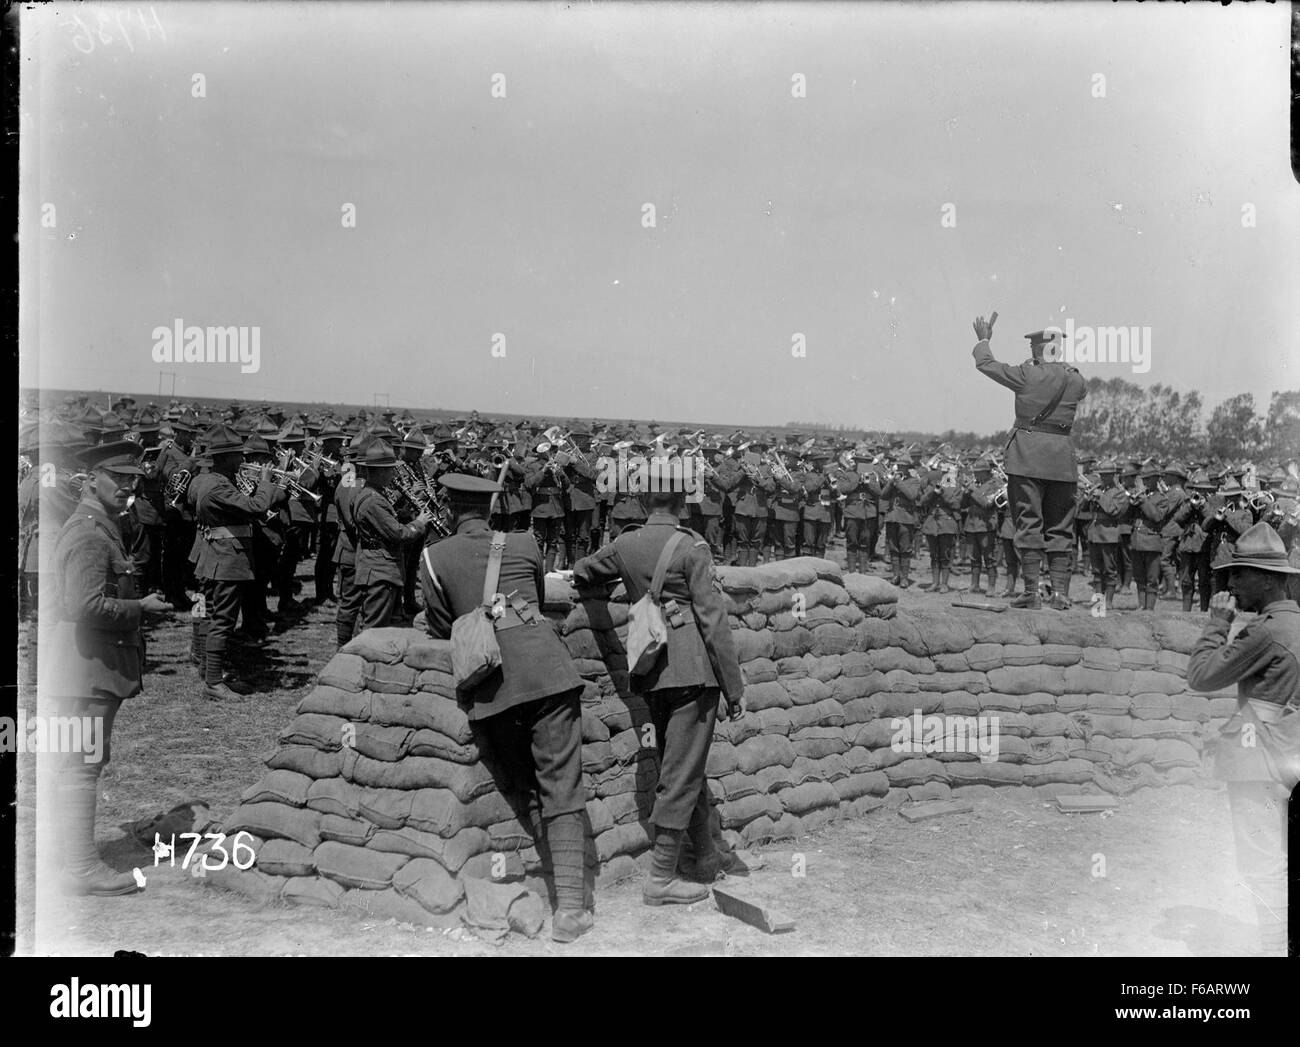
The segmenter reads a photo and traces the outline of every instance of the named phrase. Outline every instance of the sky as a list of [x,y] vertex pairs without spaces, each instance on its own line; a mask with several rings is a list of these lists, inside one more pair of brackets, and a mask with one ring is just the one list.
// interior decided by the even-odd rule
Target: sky
[[[1272,390],[1299,388],[1300,197],[1288,157],[1289,8],[1279,5],[939,4],[209,4],[44,5],[22,11],[21,384],[156,393],[202,396],[344,402],[499,413],[706,420],[747,426],[805,421],[878,429],[998,431],[1012,421],[1011,395],[974,371],[972,318],[998,311],[993,352],[1015,363],[1027,356],[1022,334],[1054,324],[1149,328],[1150,368],[1081,363],[1084,374],[1199,391],[1208,404],[1248,391],[1264,410]],[[260,327],[259,370],[246,374],[230,363],[155,363],[155,328],[184,325]]]

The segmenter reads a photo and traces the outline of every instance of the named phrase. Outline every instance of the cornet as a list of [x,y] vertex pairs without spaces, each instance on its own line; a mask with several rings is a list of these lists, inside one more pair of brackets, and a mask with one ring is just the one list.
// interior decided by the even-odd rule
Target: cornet
[[[250,473],[245,473],[242,468],[234,478],[235,486],[246,496],[251,498],[256,491],[259,480]],[[276,507],[267,509],[264,515],[263,522],[269,523],[277,518],[280,510]]]
[[188,470],[178,469],[169,476],[164,489],[164,495],[166,503],[170,508],[178,509],[187,492],[193,476]]
[[342,466],[340,462],[325,455],[322,448],[318,446],[307,450],[302,456],[296,456],[296,460],[314,471],[321,471],[328,470],[334,472],[338,472]]
[[[307,499],[319,505],[321,496],[305,487],[298,480],[301,470],[271,467],[270,474],[276,486],[285,487],[295,496]],[[253,463],[245,463],[239,467],[238,475],[242,475],[253,481],[254,489],[261,477],[261,466]]]

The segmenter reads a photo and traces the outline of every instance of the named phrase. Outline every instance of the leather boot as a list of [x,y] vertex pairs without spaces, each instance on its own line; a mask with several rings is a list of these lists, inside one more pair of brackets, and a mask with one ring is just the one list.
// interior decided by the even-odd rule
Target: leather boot
[[940,582],[940,569],[937,565],[932,563],[931,568],[931,578],[929,584],[919,583],[918,588],[928,588],[935,591],[939,590]]
[[945,567],[939,570],[939,579],[937,590],[940,594],[946,594],[950,592],[949,583],[950,569]]
[[1023,593],[1011,602],[1012,607],[1028,609],[1041,609],[1041,602],[1039,591],[1039,573],[1041,552],[1035,549],[1025,550],[1021,553],[1021,576],[1023,580]]
[[63,886],[67,892],[76,895],[117,896],[136,893],[142,889],[131,872],[119,873],[104,864],[100,858],[94,840],[97,789],[93,781],[89,787],[65,788],[61,791],[64,821],[64,857]]
[[1069,610],[1072,606],[1068,595],[1071,578],[1070,561],[1070,554],[1055,552],[1048,554],[1050,580],[1053,592],[1049,605],[1055,609],[1062,610]]
[[205,665],[203,695],[207,699],[216,701],[239,702],[250,690],[223,671],[224,651],[215,650],[208,644],[205,653]]
[[911,557],[906,555],[900,557],[900,579],[899,587],[905,589],[911,586],[910,574]]
[[891,574],[890,582],[897,587],[901,585],[901,556],[891,554],[890,558]]
[[1113,583],[1105,587],[1105,606],[1108,611],[1112,610],[1114,606],[1114,598],[1117,587]]
[[1184,590],[1182,594],[1182,610],[1189,613],[1192,609],[1193,598],[1194,594],[1191,590]]
[[586,830],[581,813],[570,813],[551,818],[545,821],[545,843],[549,853],[556,898],[556,909],[552,922],[552,940],[563,943],[571,942],[592,928],[595,918],[585,905],[584,863]]
[[987,570],[987,593],[990,595],[996,595],[997,575],[996,568],[990,566]]
[[707,899],[710,895],[709,887],[701,884],[692,884],[677,877],[677,867],[685,830],[656,827],[656,831],[650,876],[643,889],[643,904],[655,906],[666,904],[693,904]]
[[[967,592],[974,594],[984,594],[985,590],[981,585],[981,569],[972,566],[971,575],[971,584]],[[992,578],[990,578],[990,589],[994,585]]]

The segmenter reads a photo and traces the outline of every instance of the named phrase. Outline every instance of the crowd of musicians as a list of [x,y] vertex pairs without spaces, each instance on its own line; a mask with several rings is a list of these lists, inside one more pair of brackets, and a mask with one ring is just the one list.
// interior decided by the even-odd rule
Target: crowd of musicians
[[[601,489],[601,462],[667,456],[694,457],[699,493],[682,509],[681,522],[705,538],[717,563],[749,565],[803,555],[826,556],[832,536],[843,538],[848,571],[882,570],[901,588],[913,584],[912,559],[926,552],[930,577],[920,587],[949,592],[953,574],[969,575],[968,593],[1014,596],[1019,564],[1000,455],[789,434],[663,430],[659,426],[497,423],[478,418],[420,423],[408,414],[295,415],[233,403],[217,416],[177,403],[136,409],[129,396],[105,412],[71,398],[41,421],[29,416],[20,445],[19,526],[25,605],[32,608],[51,543],[76,502],[80,454],[88,447],[126,439],[143,447],[142,476],[121,525],[142,586],[184,610],[203,592],[203,613],[225,624],[233,610],[241,622],[229,632],[245,640],[262,640],[274,622],[302,608],[299,563],[312,560],[315,602],[336,604],[339,643],[361,629],[402,621],[418,611],[416,568],[422,546],[448,533],[436,481],[447,472],[479,475],[502,483],[491,523],[504,531],[533,531],[548,571],[569,566],[647,516],[642,492]],[[1116,593],[1136,590],[1138,609],[1151,609],[1161,596],[1206,610],[1215,585],[1212,566],[1231,554],[1236,537],[1261,519],[1271,523],[1291,550],[1299,527],[1300,483],[1280,463],[1219,466],[1081,456],[1070,570],[1088,578],[1109,609]]]

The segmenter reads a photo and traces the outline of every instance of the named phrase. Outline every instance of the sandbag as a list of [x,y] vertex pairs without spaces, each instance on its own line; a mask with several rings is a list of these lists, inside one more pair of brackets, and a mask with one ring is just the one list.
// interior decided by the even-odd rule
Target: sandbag
[[353,846],[333,841],[324,841],[314,850],[313,855],[319,874],[344,886],[362,889],[381,889],[392,885],[394,874],[410,861],[419,859],[410,859],[404,855]]
[[292,878],[286,881],[280,893],[282,900],[289,903],[331,909],[337,908],[344,893],[344,888],[338,883],[316,876]]
[[278,838],[291,840],[313,850],[320,843],[319,826],[321,815],[316,811],[305,808],[297,808],[274,802],[260,802],[240,805],[225,823],[224,830],[230,837],[242,830],[267,839]]
[[313,780],[317,779],[337,777],[341,771],[342,761],[341,751],[326,752],[311,746],[295,745],[286,745],[278,748],[266,758],[266,765],[273,770],[285,770],[299,773]]
[[297,715],[279,735],[279,741],[283,744],[294,744],[309,745],[324,751],[334,751],[341,748],[345,728],[352,729],[348,721],[336,716],[311,713]]
[[317,681],[318,685],[338,688],[345,691],[358,692],[365,690],[364,672],[366,664],[365,660],[354,654],[346,654],[338,653],[322,669]]
[[340,649],[341,653],[359,656],[367,662],[393,664],[402,661],[408,646],[413,638],[417,638],[419,634],[410,629],[386,627],[368,629],[353,638]]
[[368,844],[370,849],[390,853],[403,854],[413,858],[428,858],[438,862],[452,874],[456,874],[471,857],[489,850],[490,842],[487,831],[478,827],[466,827],[448,838],[409,826],[399,829],[378,829]]
[[331,814],[322,816],[320,824],[320,833],[323,840],[339,842],[354,846],[365,846],[377,830],[376,826],[365,820],[349,818]]
[[413,858],[392,874],[392,887],[402,896],[416,900],[424,910],[436,914],[442,914],[453,910],[461,901],[465,893],[462,883],[435,860],[424,858]]
[[336,814],[348,817],[354,817],[358,814],[361,795],[360,789],[352,783],[340,778],[317,780],[309,787],[306,804],[308,808],[326,814]]
[[256,851],[256,867],[267,874],[288,877],[311,876],[316,872],[312,851],[298,843],[283,839],[271,839]]
[[298,713],[316,713],[335,716],[349,720],[364,720],[368,718],[371,696],[368,692],[362,691],[355,692],[318,683],[300,702],[297,708]]

